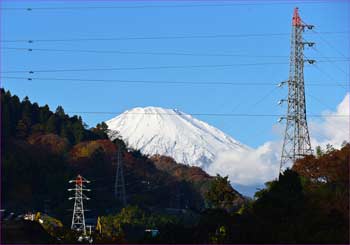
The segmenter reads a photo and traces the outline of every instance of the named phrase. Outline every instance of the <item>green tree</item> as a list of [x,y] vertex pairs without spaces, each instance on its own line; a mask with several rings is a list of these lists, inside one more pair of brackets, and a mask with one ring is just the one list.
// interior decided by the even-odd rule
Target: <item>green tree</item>
[[75,121],[72,125],[72,130],[74,138],[74,142],[77,143],[81,142],[84,136],[84,128],[81,122],[79,121]]
[[24,120],[19,120],[16,127],[16,136],[19,138],[25,138],[27,136],[29,128],[28,127],[28,126]]
[[98,123],[95,128],[92,129],[92,131],[100,137],[103,138],[108,138],[107,133],[108,135],[108,125],[104,122],[100,122],[102,123]]
[[67,138],[68,136],[67,128],[65,124],[62,124],[60,130],[60,136],[64,138]]
[[301,218],[305,211],[305,200],[300,176],[294,171],[288,169],[280,176],[279,180],[273,181],[266,183],[266,188],[257,192],[255,196],[257,199],[248,207],[244,209],[242,213],[234,219],[237,223],[233,225],[235,232],[232,236],[234,240],[230,243],[301,243],[304,241],[299,239],[308,231],[299,228],[306,221]]
[[139,207],[135,206],[128,206],[124,208],[123,208],[119,214],[117,216],[118,221],[123,224],[144,224],[146,220],[146,218],[145,214]]
[[2,108],[1,113],[1,118],[2,122],[1,125],[1,132],[2,137],[6,138],[10,136],[11,134],[11,130],[10,117],[9,112],[7,108]]
[[37,124],[39,121],[39,114],[40,108],[38,104],[37,103],[33,103],[31,107],[32,121],[32,125]]
[[215,208],[230,209],[233,207],[233,203],[234,201],[237,197],[237,195],[231,186],[229,181],[228,176],[224,177],[217,175],[212,182],[207,193],[205,194],[206,200],[209,204],[211,207]]
[[210,238],[212,242],[216,244],[229,243],[228,239],[227,228],[225,226],[221,226],[216,229],[215,234],[213,234]]
[[42,123],[46,123],[46,122],[49,118],[52,113],[51,112],[48,105],[44,105],[46,106],[40,107],[39,112],[39,122]]
[[26,96],[22,102],[21,104],[22,106],[22,114],[21,118],[26,121],[28,127],[30,127],[32,122],[32,106],[31,102],[30,102],[28,97]]
[[256,212],[263,216],[270,216],[270,219],[275,219],[279,220],[288,217],[292,218],[296,214],[302,209],[304,198],[303,189],[301,181],[299,174],[294,171],[287,169],[280,177],[278,181],[272,181],[267,183],[267,188],[262,190],[256,194],[257,199],[253,206]]
[[56,109],[55,114],[61,118],[63,118],[61,119],[65,118],[66,115],[62,106],[58,106]]
[[230,214],[226,210],[220,209],[205,209],[201,214],[198,223],[195,228],[194,235],[194,243],[229,243],[229,239],[230,235],[229,228],[232,223],[232,218]]
[[56,133],[57,129],[57,119],[55,115],[51,115],[48,120],[46,126],[46,132],[49,133]]
[[324,153],[321,147],[322,146],[317,146],[316,149],[316,156],[317,158],[321,157]]

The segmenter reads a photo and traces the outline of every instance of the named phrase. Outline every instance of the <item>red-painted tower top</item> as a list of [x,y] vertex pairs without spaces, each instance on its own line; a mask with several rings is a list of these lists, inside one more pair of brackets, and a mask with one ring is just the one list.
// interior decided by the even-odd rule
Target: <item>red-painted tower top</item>
[[301,24],[301,19],[298,12],[298,8],[297,6],[294,10],[292,21],[292,25],[295,26],[300,26]]
[[78,175],[76,180],[76,184],[80,186],[82,186],[83,180],[82,181],[82,176],[80,175]]

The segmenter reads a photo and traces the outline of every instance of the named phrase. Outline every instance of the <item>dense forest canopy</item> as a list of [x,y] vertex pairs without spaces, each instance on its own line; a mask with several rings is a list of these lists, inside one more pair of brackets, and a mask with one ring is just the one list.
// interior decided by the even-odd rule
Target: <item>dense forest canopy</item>
[[[257,192],[253,200],[246,199],[232,188],[228,178],[219,176],[212,177],[199,168],[179,164],[169,157],[159,156],[146,157],[136,150],[130,149],[121,138],[111,142],[107,136],[108,126],[104,123],[99,123],[96,127],[88,128],[79,116],[68,116],[60,105],[53,113],[47,105],[43,106],[30,102],[28,96],[22,100],[2,88],[1,93],[1,113],[2,118],[1,131],[1,202],[3,208],[16,212],[40,211],[45,213],[46,220],[56,220],[47,215],[53,216],[63,222],[63,226],[56,229],[44,226],[52,236],[59,237],[63,243],[74,242],[76,234],[69,229],[72,203],[67,199],[69,183],[78,173],[91,180],[91,200],[85,205],[92,211],[86,216],[96,219],[98,228],[93,236],[96,242],[103,243],[287,243],[349,243],[349,168],[350,144],[345,142],[339,151],[329,146],[325,149],[317,148],[317,156],[308,156],[295,162],[292,168],[285,171],[279,179],[267,183],[265,188]],[[128,207],[123,207],[122,203],[113,197],[113,190],[116,167],[113,160],[118,148],[122,152],[126,181]],[[146,228],[160,231],[156,237],[145,233]],[[23,237],[28,226],[21,223],[15,230],[23,226]],[[3,229],[15,225],[11,223],[1,227]],[[7,229],[4,234],[12,234]]]
[[[121,206],[114,198],[113,194],[116,166],[113,160],[119,147],[122,152],[129,203],[146,207],[179,208],[189,207],[199,210],[205,206],[204,191],[213,179],[200,169],[179,164],[170,159],[174,169],[165,169],[169,162],[168,158],[151,159],[142,155],[139,151],[131,149],[120,139],[110,141],[107,136],[108,127],[104,122],[97,124],[96,127],[88,128],[79,116],[68,116],[60,105],[53,113],[47,105],[43,106],[33,103],[26,96],[22,101],[15,95],[1,89],[1,104],[2,122],[1,126],[2,154],[2,186],[6,186],[2,193],[2,204],[6,207],[23,211],[30,209],[43,209],[45,205],[43,200],[47,200],[52,212],[61,216],[70,204],[67,199],[68,180],[73,179],[79,173],[92,180],[93,200],[90,205],[100,214]],[[176,188],[176,197],[168,190]],[[182,176],[175,175],[179,171],[183,172]],[[242,199],[238,192],[237,197]]]
[[15,95],[12,96],[10,92],[3,89],[1,91],[2,119],[2,138],[5,139],[12,137],[23,139],[30,135],[38,133],[55,134],[67,139],[70,144],[73,145],[86,140],[92,140],[102,138],[107,138],[107,135],[103,133],[105,129],[99,125],[95,128],[91,130],[87,130],[80,116],[69,117],[61,106],[57,107],[55,112],[50,111],[49,105],[40,106],[36,103],[31,103],[28,97],[25,97],[22,101]]

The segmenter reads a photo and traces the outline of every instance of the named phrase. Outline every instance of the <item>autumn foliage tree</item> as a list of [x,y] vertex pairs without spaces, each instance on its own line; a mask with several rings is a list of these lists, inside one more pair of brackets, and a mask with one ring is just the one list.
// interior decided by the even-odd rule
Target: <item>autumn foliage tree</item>
[[231,186],[229,181],[228,176],[224,177],[217,175],[214,180],[213,180],[209,189],[205,196],[207,201],[210,206],[214,208],[231,209],[236,198],[238,198],[238,195]]
[[305,186],[305,190],[309,195],[317,206],[321,207],[324,211],[329,213],[333,210],[336,212],[340,212],[345,220],[349,221],[349,173],[350,151],[350,144],[346,143],[339,151],[331,147],[327,147],[326,152],[317,157],[313,156],[308,156],[302,159],[300,159],[293,165],[293,170],[300,174],[304,178]]
[[346,144],[342,149],[338,150],[333,149],[333,150],[326,154],[321,154],[317,159],[315,156],[311,155],[304,158],[296,161],[292,169],[297,172],[302,176],[307,178],[314,183],[333,183],[345,185],[349,184],[349,172],[350,144]]

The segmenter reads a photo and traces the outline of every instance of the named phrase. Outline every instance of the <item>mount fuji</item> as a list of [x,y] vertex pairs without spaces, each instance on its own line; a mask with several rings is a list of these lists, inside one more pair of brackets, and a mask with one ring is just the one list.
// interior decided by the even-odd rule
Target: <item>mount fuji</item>
[[227,151],[241,153],[251,151],[249,147],[242,144],[218,129],[206,123],[176,109],[168,109],[157,107],[146,107],[142,108],[138,107],[127,111],[105,122],[109,129],[109,136],[112,140],[120,136],[127,144],[129,148],[140,150],[143,154],[151,156],[157,154],[172,157],[176,162],[199,167],[206,169],[215,159],[219,153]]

